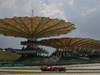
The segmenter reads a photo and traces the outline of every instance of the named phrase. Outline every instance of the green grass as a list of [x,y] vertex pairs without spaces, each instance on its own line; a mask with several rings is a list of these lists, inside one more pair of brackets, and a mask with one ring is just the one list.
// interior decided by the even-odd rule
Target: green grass
[[31,64],[33,62],[39,61],[37,62],[42,61],[47,57],[35,56],[34,57],[26,58],[20,58],[17,60],[15,61],[20,63],[29,64],[30,63]]
[[41,68],[0,68],[0,69],[5,70],[39,70]]
[[98,57],[72,57],[66,58],[62,58],[63,61],[67,63],[65,64],[83,64],[88,63],[86,64],[91,63],[100,63],[100,56],[96,56]]
[[0,51],[0,60],[3,61],[14,61],[18,59],[19,57],[20,59],[20,55],[16,54],[17,53],[12,53],[8,51]]
[[45,59],[46,57],[39,56],[35,56],[27,58],[21,57],[21,55],[14,53],[13,53],[9,51],[0,51],[0,61],[9,62],[10,61],[11,62],[15,62],[27,64],[31,64],[32,62],[41,61]]
[[100,73],[100,72],[13,72],[5,71],[7,72],[2,71],[1,73],[0,71],[1,74],[5,73],[3,74],[50,74],[48,73],[52,74],[56,73],[54,74],[58,73],[56,74],[60,73],[58,74],[67,73],[65,74],[71,73],[75,74],[76,73],[81,73],[79,74],[84,73]]

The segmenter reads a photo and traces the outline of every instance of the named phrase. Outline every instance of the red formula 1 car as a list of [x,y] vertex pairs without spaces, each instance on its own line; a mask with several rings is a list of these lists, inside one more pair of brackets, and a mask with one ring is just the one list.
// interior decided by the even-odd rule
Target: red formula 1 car
[[66,68],[65,67],[61,67],[49,66],[44,66],[40,68],[42,72],[43,71],[57,71],[61,72],[61,71],[65,72],[66,70]]

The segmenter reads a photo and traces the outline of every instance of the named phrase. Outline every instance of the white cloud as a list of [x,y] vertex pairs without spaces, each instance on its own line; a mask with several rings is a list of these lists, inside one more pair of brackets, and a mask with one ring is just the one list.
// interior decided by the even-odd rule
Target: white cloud
[[63,7],[63,3],[57,2],[59,3],[54,4],[56,3],[48,3],[50,4],[42,3],[41,5],[41,9],[40,14],[43,16],[47,17],[56,18],[63,19],[67,21],[65,13]]
[[96,8],[93,8],[86,10],[81,13],[82,16],[85,16],[93,14],[93,12],[94,12],[98,9]]
[[16,8],[15,4],[16,0],[3,0],[5,1],[1,3],[3,4],[0,5],[0,7],[5,8],[3,7],[8,8]]
[[67,3],[72,7],[74,6],[74,0],[71,0]]

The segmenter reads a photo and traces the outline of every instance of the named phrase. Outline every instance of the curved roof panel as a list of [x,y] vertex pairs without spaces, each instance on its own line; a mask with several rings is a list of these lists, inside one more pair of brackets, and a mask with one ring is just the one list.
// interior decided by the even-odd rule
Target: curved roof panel
[[55,19],[51,19],[47,17],[13,17],[15,18],[10,18],[0,19],[0,34],[2,34],[8,36],[20,37],[25,38],[39,38],[43,37],[56,36],[63,34],[65,34],[74,29],[75,29],[74,25],[73,24],[69,22],[65,22],[64,20]]
[[54,39],[44,40],[40,41],[44,44],[42,45],[51,46],[57,48],[62,48],[69,47],[73,47],[86,48],[99,49],[100,49],[100,41],[98,40],[91,39],[87,38],[62,38],[58,39]]

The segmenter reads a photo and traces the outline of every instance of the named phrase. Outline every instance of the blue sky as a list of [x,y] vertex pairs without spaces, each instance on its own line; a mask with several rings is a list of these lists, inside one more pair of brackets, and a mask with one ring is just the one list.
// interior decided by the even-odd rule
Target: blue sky
[[[100,0],[0,0],[0,18],[12,17],[17,16],[31,16],[32,14],[32,9],[34,9],[34,16],[43,16],[47,17],[63,19],[67,21],[69,21],[75,24],[77,28],[77,29],[68,34],[61,36],[59,37],[78,37],[91,38],[95,39],[100,40]],[[20,38],[6,37],[2,35],[0,35],[0,47],[5,48],[10,47],[17,48],[21,47],[20,45],[20,41],[26,39]]]

